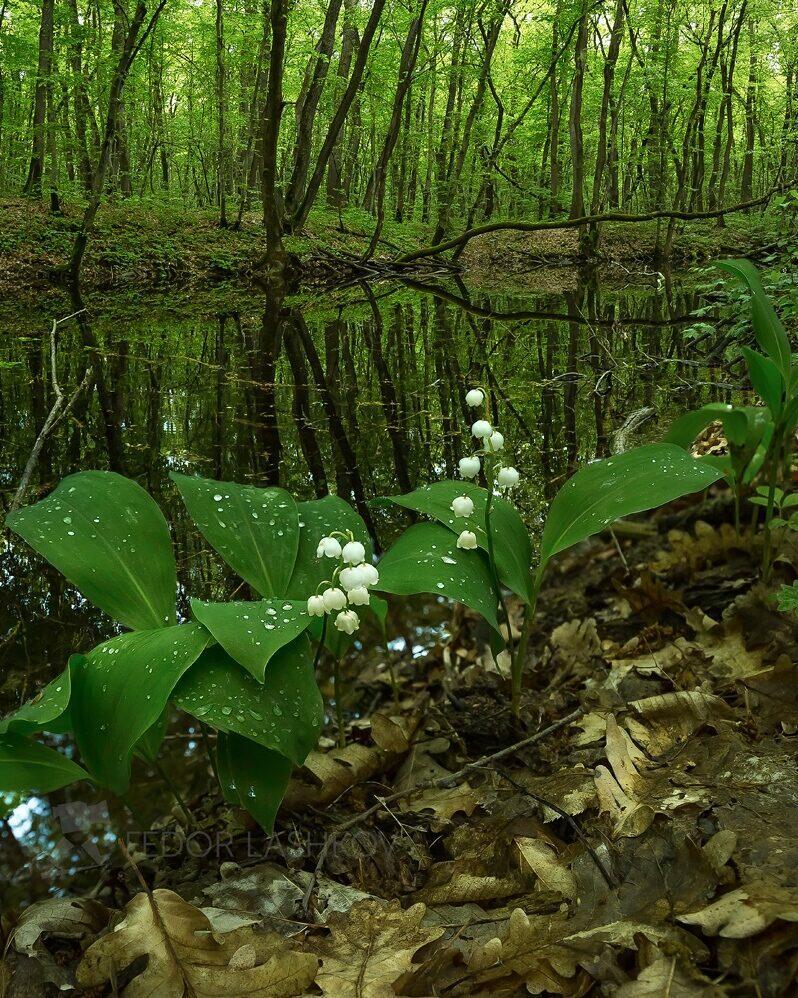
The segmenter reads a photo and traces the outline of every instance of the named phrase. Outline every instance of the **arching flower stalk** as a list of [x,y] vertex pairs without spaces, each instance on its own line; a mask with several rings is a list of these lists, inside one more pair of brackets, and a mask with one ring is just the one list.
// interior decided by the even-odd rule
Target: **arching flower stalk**
[[[502,454],[505,446],[504,435],[484,416],[475,420],[471,427],[471,434],[479,444],[475,453],[460,460],[458,466],[461,477],[468,480],[475,479],[482,469],[488,492],[485,510],[486,545],[497,603],[501,608],[507,630],[506,647],[511,661],[512,709],[517,718],[520,712],[521,671],[522,663],[517,657],[513,641],[510,617],[501,582],[496,561],[492,516],[496,493],[506,494],[520,482],[520,473],[513,467],[505,464]],[[485,392],[477,387],[469,390],[466,396],[466,404],[478,413],[485,405]],[[466,495],[452,501],[452,512],[457,516],[470,516],[474,507],[473,501]],[[478,545],[478,539],[474,531],[464,530],[458,536],[457,547],[463,549],[475,549]]]
[[[327,633],[328,619],[334,614],[333,625],[340,633],[351,636],[360,628],[360,617],[353,607],[368,606],[370,598],[369,589],[379,583],[379,575],[376,568],[365,560],[366,554],[364,545],[355,539],[351,531],[341,532],[335,531],[319,540],[316,554],[319,559],[326,557],[336,562],[331,578],[320,583],[315,594],[309,597],[307,603],[308,615],[322,617],[322,629],[316,654],[315,666],[318,668]],[[341,655],[333,655],[333,682],[339,747],[345,747],[345,728],[343,714],[340,668]]]

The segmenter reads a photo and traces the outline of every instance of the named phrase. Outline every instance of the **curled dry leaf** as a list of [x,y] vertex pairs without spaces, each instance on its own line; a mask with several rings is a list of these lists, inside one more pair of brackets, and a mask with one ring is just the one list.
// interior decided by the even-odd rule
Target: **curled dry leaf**
[[578,886],[574,874],[560,860],[552,847],[541,840],[527,837],[517,837],[515,841],[521,860],[536,876],[545,889],[558,892],[569,900],[577,898]]
[[736,939],[748,938],[761,932],[778,920],[789,922],[798,922],[798,889],[782,887],[771,884],[763,883],[731,891],[710,905],[696,912],[681,916],[679,920],[686,924],[699,926],[706,934]]
[[97,933],[107,924],[110,913],[102,904],[94,900],[70,897],[46,899],[29,906],[22,914],[12,934],[13,944],[18,951],[32,957],[35,951],[35,945],[43,934],[50,934],[63,939],[73,939],[78,940]]
[[181,998],[190,994],[195,998],[216,998],[220,996],[247,998],[286,998],[302,994],[314,979],[318,961],[310,954],[297,951],[282,937],[272,934],[257,934],[249,927],[214,938],[212,924],[204,913],[169,890],[155,890],[151,896],[140,892],[126,907],[124,920],[89,947],[77,969],[77,980],[83,987],[97,987],[112,981],[137,958],[147,956],[146,968],[133,978],[122,993],[127,998]]
[[363,901],[356,904],[345,914],[337,914],[330,919],[331,935],[315,947],[322,964],[315,981],[324,994],[336,998],[388,998],[396,993],[393,986],[411,967],[414,954],[423,946],[443,935],[443,928],[421,926],[427,908],[422,904],[415,904],[403,911],[397,901],[386,905],[375,901]]

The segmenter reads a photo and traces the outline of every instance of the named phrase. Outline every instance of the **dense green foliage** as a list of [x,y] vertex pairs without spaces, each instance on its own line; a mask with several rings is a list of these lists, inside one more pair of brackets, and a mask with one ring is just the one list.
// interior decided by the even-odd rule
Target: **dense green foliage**
[[[32,7],[5,2],[0,9],[0,193],[52,191],[73,196],[99,186],[120,197],[165,197],[186,206],[217,206],[223,221],[234,222],[245,208],[262,206],[270,236],[300,229],[312,206],[365,207],[373,216],[428,221],[438,238],[464,225],[499,217],[577,216],[611,210],[637,213],[663,209],[700,213],[755,199],[795,179],[798,118],[798,52],[795,12],[772,0],[593,4],[560,0],[542,7],[519,0],[428,0],[418,4],[341,2],[237,4],[223,1],[130,8],[123,0],[57,4],[44,0]],[[118,65],[128,50],[132,62],[118,102],[113,91]]]

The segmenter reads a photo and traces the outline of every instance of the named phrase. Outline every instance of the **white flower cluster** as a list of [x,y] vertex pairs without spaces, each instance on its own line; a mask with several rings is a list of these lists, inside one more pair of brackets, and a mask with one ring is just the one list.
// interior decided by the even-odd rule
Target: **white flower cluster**
[[[488,420],[480,418],[473,423],[471,429],[472,435],[481,445],[479,450],[474,455],[462,458],[457,465],[462,479],[473,480],[479,474],[483,461],[488,458],[491,469],[496,474],[493,485],[505,490],[509,490],[516,486],[520,479],[519,473],[513,466],[505,466],[496,461],[496,457],[504,448],[505,441],[501,432],[494,428]],[[470,497],[461,496],[454,499],[450,508],[456,517],[468,517],[473,513],[474,505]],[[470,530],[463,530],[458,536],[457,547],[468,550],[477,548],[478,544],[476,534]],[[485,399],[484,392],[478,388],[472,388],[466,395],[466,402],[470,409],[478,409],[483,406]]]
[[369,604],[369,587],[376,585],[379,580],[377,569],[372,565],[365,562],[365,546],[350,535],[343,545],[335,535],[323,537],[317,546],[317,558],[327,557],[338,562],[331,581],[323,583],[325,589],[308,599],[307,607],[309,615],[322,617],[326,614],[337,613],[333,624],[338,630],[351,635],[358,629],[360,622],[358,614],[347,606],[364,606]]

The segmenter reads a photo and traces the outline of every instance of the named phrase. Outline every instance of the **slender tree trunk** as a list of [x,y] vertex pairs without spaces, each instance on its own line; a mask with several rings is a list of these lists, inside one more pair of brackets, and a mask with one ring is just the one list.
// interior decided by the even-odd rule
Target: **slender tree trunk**
[[24,187],[24,193],[36,197],[41,197],[47,140],[48,96],[52,72],[54,21],[54,0],[42,0],[38,48],[38,63],[34,98],[33,121],[33,142],[27,177]]
[[224,13],[223,0],[216,0],[215,18],[216,92],[218,136],[217,153],[217,172],[219,219],[219,226],[224,229],[228,225],[226,201],[229,178],[229,154],[227,138],[226,109],[226,54],[224,34]]
[[[358,0],[345,0],[341,47],[336,77],[335,102],[339,101],[349,74],[353,58],[359,46],[359,36],[354,20]],[[345,130],[342,128],[335,140],[328,165],[326,187],[327,204],[331,207],[342,209],[345,200],[342,179],[342,159]]]
[[266,232],[266,260],[268,267],[282,273],[285,267],[286,259],[282,241],[282,227],[277,180],[277,160],[279,131],[283,108],[283,81],[289,0],[272,0],[270,13],[272,42],[271,46],[269,75],[262,127],[262,165],[261,182],[263,206],[263,219]]

